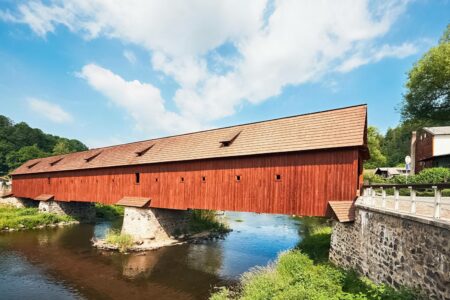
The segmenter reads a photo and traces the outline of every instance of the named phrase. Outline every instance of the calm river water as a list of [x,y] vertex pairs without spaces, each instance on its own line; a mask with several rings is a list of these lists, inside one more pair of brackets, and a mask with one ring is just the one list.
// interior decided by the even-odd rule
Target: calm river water
[[90,238],[102,236],[109,227],[116,226],[109,223],[100,223],[95,225],[79,225],[63,228],[55,228],[0,234],[0,299],[172,299],[207,299],[214,287],[233,284],[241,274],[256,266],[263,266],[275,258],[279,252],[294,247],[300,240],[297,221],[286,216],[245,213],[233,213],[227,212],[226,217],[233,230],[224,240],[169,247],[150,252],[128,255],[97,250],[91,247]]

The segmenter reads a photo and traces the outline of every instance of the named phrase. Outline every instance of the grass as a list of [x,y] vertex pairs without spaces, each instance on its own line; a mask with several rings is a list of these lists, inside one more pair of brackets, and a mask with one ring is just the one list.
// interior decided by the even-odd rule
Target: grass
[[[307,219],[305,226],[308,233],[297,248],[280,254],[276,261],[263,268],[256,268],[246,273],[241,277],[240,284],[235,289],[223,288],[211,295],[210,299],[216,300],[235,299],[245,300],[282,299],[312,299],[361,300],[365,299],[372,300],[397,299],[404,300],[421,299],[414,291],[403,288],[397,290],[384,284],[376,285],[367,278],[361,277],[352,271],[346,271],[335,266],[328,262],[328,255],[330,244],[331,228],[319,220],[313,220]],[[319,226],[312,226],[315,222]],[[298,220],[302,222],[304,218]]]
[[235,219],[235,222],[240,222],[238,223],[243,222],[245,221],[241,219]]
[[124,216],[124,207],[120,206],[112,205],[106,205],[98,203],[96,203],[95,206],[96,213],[96,217],[102,219],[111,221],[115,220]]
[[118,247],[119,252],[126,252],[134,243],[134,241],[131,235],[127,234],[123,234],[116,230],[108,230],[105,237],[105,241],[109,244],[114,245]]
[[37,208],[16,208],[12,206],[8,206],[0,205],[0,229],[6,229],[4,228],[15,229],[29,229],[34,228],[41,225],[46,225],[55,224],[61,222],[74,221],[73,217],[67,216],[63,216],[55,214],[49,213],[40,213]]
[[221,233],[225,233],[230,231],[229,227],[224,223],[218,219],[214,210],[192,210],[189,223],[189,228],[190,232],[195,233],[205,231],[211,231]]

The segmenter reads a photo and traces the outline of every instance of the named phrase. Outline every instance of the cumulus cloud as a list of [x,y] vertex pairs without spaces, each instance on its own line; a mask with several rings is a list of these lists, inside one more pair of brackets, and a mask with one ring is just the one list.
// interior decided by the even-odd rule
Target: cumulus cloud
[[184,118],[178,114],[165,109],[164,100],[161,95],[160,90],[151,84],[147,83],[142,83],[136,80],[130,81],[125,80],[111,71],[94,64],[90,64],[83,67],[78,76],[86,80],[90,86],[102,94],[116,106],[122,108],[134,119],[137,129],[146,131],[154,134],[162,131],[171,133],[192,131],[200,128],[200,125],[195,121]]
[[67,112],[62,109],[59,105],[46,101],[35,98],[28,98],[27,101],[30,109],[34,112],[44,117],[53,122],[58,123],[64,123],[71,122],[73,119],[71,115]]
[[[90,84],[118,105],[119,99],[104,88],[119,82],[131,102],[131,96],[141,96],[140,106],[149,107],[146,102],[156,104],[155,111],[162,113],[152,114],[159,122],[145,121],[139,112],[126,108],[140,126],[155,126],[164,130],[172,128],[196,127],[199,119],[202,126],[220,118],[231,115],[246,102],[257,104],[281,93],[284,87],[314,81],[331,72],[348,72],[362,65],[379,61],[387,57],[401,58],[414,53],[414,45],[407,43],[400,45],[384,45],[381,40],[407,6],[407,0],[380,1],[348,0],[334,1],[300,0],[260,0],[250,1],[228,0],[211,1],[195,0],[152,1],[148,0],[122,1],[92,0],[50,0],[45,2],[37,1],[19,5],[15,12],[3,12],[3,20],[28,24],[33,31],[42,36],[55,32],[58,25],[66,26],[70,30],[90,39],[101,37],[114,38],[143,47],[149,51],[153,69],[176,81],[179,86],[173,98],[177,111],[168,111],[158,90],[151,84],[134,81],[126,82],[118,75],[94,65],[85,66],[82,72]],[[90,72],[103,74],[102,84],[93,84],[95,75]],[[216,50],[225,45],[230,49],[226,54]],[[173,124],[175,119],[188,125],[181,126]],[[103,82],[111,79],[111,83]]]

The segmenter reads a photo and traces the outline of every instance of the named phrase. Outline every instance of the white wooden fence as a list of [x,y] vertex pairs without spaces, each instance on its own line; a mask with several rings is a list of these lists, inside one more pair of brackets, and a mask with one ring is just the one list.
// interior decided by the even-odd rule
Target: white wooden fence
[[[443,189],[450,189],[450,184],[424,185],[426,184],[405,185],[377,184],[375,185],[366,185],[363,189],[363,195],[360,197],[362,204],[383,209],[424,217],[450,222],[450,197],[443,197]],[[426,192],[433,191],[434,196],[420,196]]]

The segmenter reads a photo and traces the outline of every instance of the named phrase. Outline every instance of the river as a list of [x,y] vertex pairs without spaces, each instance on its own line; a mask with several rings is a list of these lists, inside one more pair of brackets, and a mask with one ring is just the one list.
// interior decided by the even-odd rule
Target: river
[[225,216],[232,230],[223,240],[207,241],[200,244],[190,244],[168,247],[154,251],[141,253],[125,254],[97,250],[92,247],[90,239],[103,236],[108,228],[120,225],[105,222],[92,225],[78,225],[62,228],[53,228],[0,234],[0,299],[143,299],[207,299],[216,286],[230,285],[236,282],[243,273],[256,266],[264,266],[276,258],[279,252],[292,248],[300,241],[298,221],[287,216],[260,214],[227,212]]

